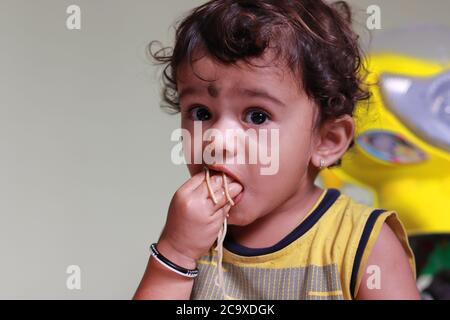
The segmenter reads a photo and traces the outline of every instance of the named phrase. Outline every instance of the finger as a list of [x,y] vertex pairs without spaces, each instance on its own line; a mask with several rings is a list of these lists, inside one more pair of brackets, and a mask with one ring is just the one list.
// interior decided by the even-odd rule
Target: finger
[[216,228],[220,228],[224,221],[228,216],[232,206],[228,203],[221,208],[220,208],[216,211],[214,213],[211,217],[213,217],[213,221],[212,219],[211,221],[214,225]]
[[226,184],[223,179],[223,175],[217,175],[217,174],[210,176],[210,188],[208,188],[207,178],[208,174],[209,173],[205,172],[205,183],[199,185],[196,191],[197,192],[198,191],[203,198],[210,196],[212,192],[215,195],[218,191],[219,193],[219,197],[225,189],[224,190],[224,185],[227,184],[227,185],[231,183],[232,181],[229,177],[225,175],[226,180]]
[[225,219],[229,217],[229,213],[232,207],[233,206],[229,203],[225,205],[222,213],[222,218]]
[[[217,202],[213,207],[214,212],[220,209],[226,205],[230,205],[231,209],[231,204],[229,204],[228,198],[226,197],[224,188],[221,185],[220,189],[215,194]],[[235,198],[243,189],[243,188],[240,184],[236,182],[233,182],[229,184],[228,185],[229,194],[231,198]],[[210,204],[213,204],[212,200]]]
[[223,180],[222,176],[216,175],[210,176],[209,179],[209,188],[208,185],[207,178],[209,173],[205,171],[204,174],[204,178],[203,183],[202,183],[192,192],[195,192],[199,197],[206,198],[212,195],[211,194],[211,193],[215,195],[215,193],[221,190],[223,184]]
[[198,188],[203,182],[205,179],[205,171],[203,170],[199,172],[186,181],[179,189],[180,191],[187,192],[191,192]]

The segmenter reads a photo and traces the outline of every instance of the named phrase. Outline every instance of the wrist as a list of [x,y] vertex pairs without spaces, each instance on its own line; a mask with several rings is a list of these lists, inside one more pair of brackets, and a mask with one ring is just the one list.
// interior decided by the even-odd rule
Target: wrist
[[184,268],[189,269],[195,269],[197,266],[196,260],[190,257],[189,257],[175,249],[168,241],[162,239],[158,241],[157,245],[156,245],[159,252],[165,257],[174,263]]

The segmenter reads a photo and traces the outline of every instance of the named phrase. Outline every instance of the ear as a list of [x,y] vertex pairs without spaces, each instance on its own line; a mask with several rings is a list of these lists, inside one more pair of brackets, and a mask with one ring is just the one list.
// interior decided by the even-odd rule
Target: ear
[[327,120],[318,130],[315,149],[313,151],[311,160],[313,165],[319,168],[321,167],[321,160],[323,160],[323,167],[327,167],[337,162],[344,154],[347,150],[354,137],[355,126],[353,118],[349,115],[345,115],[338,118]]

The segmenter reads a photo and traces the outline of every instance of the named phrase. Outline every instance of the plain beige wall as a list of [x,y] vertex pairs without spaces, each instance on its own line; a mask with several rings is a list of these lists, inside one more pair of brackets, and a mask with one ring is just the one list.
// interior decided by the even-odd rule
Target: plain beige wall
[[[158,238],[172,194],[188,177],[187,168],[173,165],[170,160],[170,134],[178,125],[178,116],[170,116],[159,110],[159,85],[156,69],[146,60],[145,47],[150,40],[159,39],[170,45],[171,26],[180,15],[203,1],[185,0],[150,1],[146,0],[39,0],[0,0],[0,270],[0,298],[47,299],[130,299],[138,285],[149,256],[148,245]],[[377,3],[382,9],[383,29],[420,22],[435,22],[449,24],[450,0],[397,0],[355,1],[359,18],[365,19],[365,7]],[[81,31],[68,31],[65,25],[67,7],[74,3],[81,7],[82,27]],[[67,290],[66,285],[66,267],[77,264],[81,269],[81,290]]]

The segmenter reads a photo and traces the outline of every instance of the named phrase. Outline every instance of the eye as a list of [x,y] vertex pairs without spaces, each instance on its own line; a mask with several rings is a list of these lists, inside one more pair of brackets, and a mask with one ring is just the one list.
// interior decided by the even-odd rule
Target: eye
[[248,112],[247,112],[245,116],[245,121],[256,125],[260,125],[264,124],[267,120],[270,120],[270,116],[265,112],[261,110],[252,110]]
[[199,106],[197,107],[195,107],[189,110],[190,116],[193,121],[206,121],[211,119],[211,115],[207,108]]

